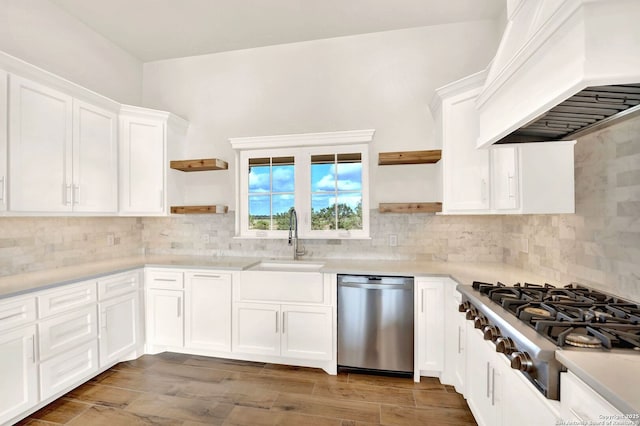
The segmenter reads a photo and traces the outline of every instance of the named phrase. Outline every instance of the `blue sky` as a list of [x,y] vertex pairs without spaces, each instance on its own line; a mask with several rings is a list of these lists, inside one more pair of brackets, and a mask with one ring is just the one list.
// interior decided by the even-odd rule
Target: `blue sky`
[[[338,203],[346,203],[355,208],[361,199],[362,182],[361,177],[362,164],[358,163],[339,163],[337,164],[313,164],[311,180],[312,190],[312,206],[313,210],[328,207],[336,202],[336,189],[338,190]],[[249,177],[249,209],[250,215],[268,215],[270,211],[270,201],[273,205],[273,214],[284,212],[288,211],[294,204],[294,165],[276,165],[271,168],[273,172],[273,187],[272,192],[281,194],[274,194],[271,201],[269,194],[270,186],[270,166],[252,166]],[[346,193],[340,193],[343,191],[355,191]]]

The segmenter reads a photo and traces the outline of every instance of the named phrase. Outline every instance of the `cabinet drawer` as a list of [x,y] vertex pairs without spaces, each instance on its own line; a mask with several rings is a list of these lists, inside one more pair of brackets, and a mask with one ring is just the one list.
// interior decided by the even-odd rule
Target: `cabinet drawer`
[[35,321],[36,317],[36,308],[35,297],[25,297],[21,298],[11,298],[4,301],[0,302],[0,332],[31,322]]
[[96,286],[94,281],[88,281],[77,284],[68,285],[58,289],[39,294],[37,297],[38,301],[38,308],[39,318],[45,318],[57,314],[66,312],[79,307],[97,302]]
[[157,269],[155,270],[145,270],[145,282],[147,288],[167,289],[176,290],[182,290],[184,284],[183,273],[178,271],[164,270]]
[[83,342],[97,338],[97,313],[95,305],[74,312],[62,315],[43,321],[39,325],[40,359],[45,359],[74,347]]
[[618,416],[612,418],[622,418],[621,413],[600,395],[571,372],[561,373],[561,410],[562,418],[568,420],[578,420],[585,424],[593,422],[596,424],[602,420],[603,416]]
[[137,272],[129,272],[98,279],[98,299],[101,301],[114,297],[129,293],[137,290],[139,285],[139,273]]
[[94,340],[69,351],[68,351],[40,364],[40,387],[41,399],[46,399],[72,386],[80,383],[93,374],[98,371],[98,342]]
[[294,272],[260,271],[243,271],[240,281],[238,299],[235,301],[269,301],[297,303],[316,303],[321,304],[328,303],[328,291],[325,291],[325,285],[322,273]]

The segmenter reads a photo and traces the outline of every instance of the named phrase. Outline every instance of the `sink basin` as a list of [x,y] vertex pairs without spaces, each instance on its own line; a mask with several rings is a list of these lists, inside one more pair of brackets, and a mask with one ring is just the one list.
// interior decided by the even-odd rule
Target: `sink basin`
[[320,262],[285,260],[264,260],[248,268],[250,270],[277,271],[288,271],[311,272],[319,271],[325,264]]

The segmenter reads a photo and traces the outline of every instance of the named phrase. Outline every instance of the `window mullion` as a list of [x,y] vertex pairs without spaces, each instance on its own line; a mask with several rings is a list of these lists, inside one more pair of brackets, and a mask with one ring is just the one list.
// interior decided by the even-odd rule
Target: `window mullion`
[[299,236],[308,236],[311,228],[311,175],[310,161],[311,151],[304,149],[296,150],[295,160],[296,164],[295,172],[296,176],[295,197],[295,203],[299,218]]

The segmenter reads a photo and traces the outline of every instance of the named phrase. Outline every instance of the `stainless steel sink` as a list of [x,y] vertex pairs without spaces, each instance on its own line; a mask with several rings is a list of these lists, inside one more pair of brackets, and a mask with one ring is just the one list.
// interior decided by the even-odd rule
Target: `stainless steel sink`
[[314,272],[319,271],[324,266],[323,262],[304,261],[294,260],[264,260],[248,268],[248,270],[278,271]]

